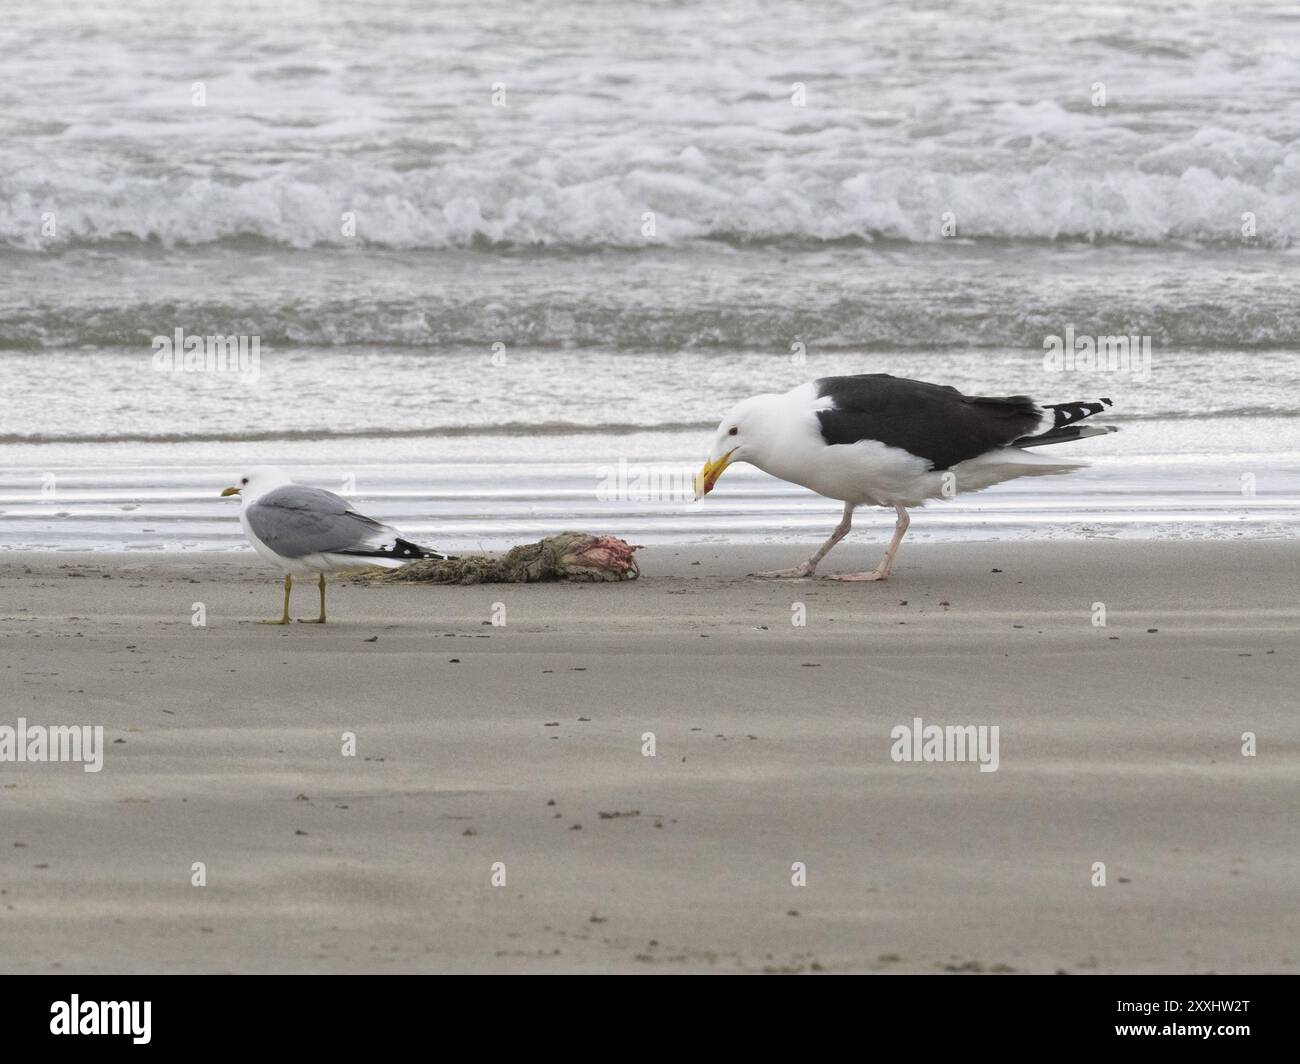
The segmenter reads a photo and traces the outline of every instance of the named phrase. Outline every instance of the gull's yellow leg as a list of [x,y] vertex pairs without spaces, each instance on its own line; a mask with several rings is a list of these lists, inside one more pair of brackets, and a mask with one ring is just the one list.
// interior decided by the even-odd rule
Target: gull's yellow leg
[[284,600],[282,616],[280,619],[262,621],[256,622],[261,624],[278,625],[284,625],[290,623],[289,611],[289,607],[291,587],[291,575],[286,573],[284,581]]
[[317,623],[321,624],[326,623],[325,598],[326,580],[324,573],[321,573],[319,579],[320,609],[320,614],[318,618],[314,619],[299,619],[299,623]]

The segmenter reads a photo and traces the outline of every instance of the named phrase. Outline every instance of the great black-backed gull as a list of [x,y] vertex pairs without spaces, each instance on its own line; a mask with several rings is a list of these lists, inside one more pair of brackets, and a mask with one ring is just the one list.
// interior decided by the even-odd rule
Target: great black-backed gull
[[836,580],[883,580],[888,577],[897,549],[910,523],[907,508],[960,492],[976,491],[1016,477],[1066,473],[1087,464],[1079,461],[1054,461],[1024,449],[1114,432],[1110,427],[1076,424],[1112,405],[1110,399],[1041,405],[1027,396],[995,397],[967,396],[952,387],[879,374],[819,378],[781,394],[763,394],[739,402],[720,422],[708,460],[695,479],[696,500],[711,491],[726,466],[741,461],[845,504],[842,519],[829,538],[810,559],[793,569],[755,575],[782,577],[811,577],[822,559],[850,530],[853,510],[860,505],[892,506],[897,512],[896,530],[879,567],[871,572],[836,574]]
[[296,484],[283,471],[274,467],[256,467],[241,477],[238,485],[223,489],[221,496],[242,495],[243,501],[240,518],[244,533],[259,554],[285,571],[283,612],[281,618],[258,623],[289,624],[289,603],[293,575],[319,574],[320,616],[302,623],[325,623],[325,573],[344,572],[375,566],[395,568],[420,559],[442,559],[449,557],[403,539],[395,529],[356,512],[347,500],[327,490]]

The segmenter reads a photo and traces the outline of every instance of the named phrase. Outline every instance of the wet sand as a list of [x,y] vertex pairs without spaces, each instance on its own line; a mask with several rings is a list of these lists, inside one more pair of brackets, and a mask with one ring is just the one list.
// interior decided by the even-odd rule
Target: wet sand
[[[279,612],[279,578],[250,555],[0,555],[0,721],[104,726],[105,768],[90,774],[73,764],[0,764],[0,969],[27,972],[635,971],[1182,972],[1300,970],[1300,898],[1297,542],[1266,541],[907,544],[887,585],[753,581],[744,574],[797,561],[792,548],[658,547],[645,551],[637,584],[447,587],[336,585],[330,589],[331,624],[270,629],[250,622]],[[926,724],[998,726],[1000,766],[892,761],[890,730],[919,716]],[[826,569],[871,567],[880,548],[851,543],[832,554]],[[315,588],[295,592],[295,614],[314,615]],[[1242,756],[1242,733],[1257,735],[1258,755]],[[192,886],[194,862],[205,864],[206,886]],[[807,886],[791,885],[795,862],[805,865]],[[1093,886],[1094,862],[1105,862],[1106,886]],[[356,756],[343,756],[344,733],[356,734]],[[1094,603],[1105,603],[1106,627],[1094,626]]]

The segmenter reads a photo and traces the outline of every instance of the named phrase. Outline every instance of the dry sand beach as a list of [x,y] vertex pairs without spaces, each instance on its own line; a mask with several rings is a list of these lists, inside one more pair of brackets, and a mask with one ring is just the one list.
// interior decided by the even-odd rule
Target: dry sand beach
[[[644,551],[638,584],[453,587],[336,585],[330,625],[267,629],[248,622],[278,609],[277,576],[247,556],[6,555],[0,562],[0,671],[7,697],[4,722],[103,724],[107,754],[99,774],[71,765],[6,765],[0,797],[0,967],[33,972],[745,971],[1294,972],[1300,967],[1296,765],[1300,763],[1295,540],[908,544],[888,585],[751,581],[749,570],[789,563],[790,548],[658,547]],[[891,761],[890,729],[920,716],[926,723],[998,725],[1000,768]],[[875,560],[876,544],[844,546],[836,568]],[[300,588],[293,612],[310,616],[315,592]],[[1257,734],[1258,756],[1242,757],[1242,733]],[[341,756],[342,733],[356,733],[356,757]],[[206,864],[207,886],[191,886],[193,862]],[[193,603],[205,603],[207,627],[191,625]],[[1106,863],[1107,886],[1090,885],[1096,861]],[[791,885],[793,863],[806,864],[807,886]],[[1107,627],[1093,626],[1093,603],[1106,603]],[[795,602],[806,605],[807,626],[791,625]],[[505,626],[489,624],[495,602],[505,603]],[[655,733],[656,757],[642,756],[644,733]],[[505,863],[505,886],[492,886],[493,862]]]

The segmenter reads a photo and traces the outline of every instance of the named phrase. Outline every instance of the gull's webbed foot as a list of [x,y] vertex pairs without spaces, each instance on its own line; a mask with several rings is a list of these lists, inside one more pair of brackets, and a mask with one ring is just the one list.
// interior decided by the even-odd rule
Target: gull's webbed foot
[[832,574],[828,578],[833,580],[849,582],[885,581],[888,577],[888,572],[877,569],[868,572]]
[[814,576],[816,569],[816,565],[806,561],[796,567],[788,569],[756,572],[750,575],[758,578],[775,579],[800,579]]

